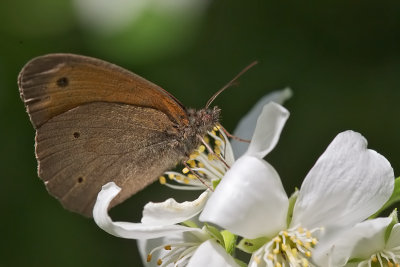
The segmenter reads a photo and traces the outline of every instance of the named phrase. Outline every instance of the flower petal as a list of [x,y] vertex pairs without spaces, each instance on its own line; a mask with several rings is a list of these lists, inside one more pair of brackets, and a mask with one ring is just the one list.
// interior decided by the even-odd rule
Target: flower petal
[[187,201],[180,203],[171,198],[163,202],[159,203],[155,203],[151,202],[145,205],[143,212],[143,216],[141,222],[147,225],[170,225],[183,222],[191,218],[200,213],[204,206],[208,198],[210,191],[206,189],[196,200],[192,201]]
[[310,171],[303,182],[294,208],[292,225],[301,225],[310,229],[315,227],[338,228],[351,226],[365,219],[376,211],[388,200],[392,193],[394,184],[394,174],[391,165],[383,156],[372,150],[367,149],[367,140],[357,132],[347,131],[339,134],[332,142]]
[[[292,96],[292,92],[289,88],[285,88],[285,89],[273,92],[266,95],[259,100],[255,105],[239,122],[233,134],[241,138],[250,140],[254,132],[256,125],[257,119],[261,113],[264,106],[265,105],[270,102],[281,104],[285,101]],[[234,140],[231,140],[231,142],[235,157],[238,158],[246,152],[248,148],[249,144],[247,143]]]
[[284,190],[280,179],[277,173],[273,167],[263,160],[253,157],[245,155],[238,159],[225,176],[209,199],[200,216],[200,220],[211,222],[224,228],[235,234],[248,238],[256,238],[262,236],[271,236],[286,226],[286,217],[288,206],[288,198]]
[[[348,260],[356,258],[361,260],[370,258],[370,256],[378,251],[383,250],[385,246],[384,238],[386,229],[393,219],[389,218],[376,218],[378,219],[368,220],[358,224],[348,230],[343,232],[329,246],[317,246],[314,252],[314,259],[318,264],[320,266],[327,266],[328,257],[330,257],[330,261],[333,266],[344,266]],[[327,249],[332,252],[327,253]]]
[[108,213],[108,208],[111,201],[121,190],[115,183],[111,182],[103,186],[101,191],[99,193],[93,211],[93,216],[97,225],[105,231],[112,235],[119,237],[131,239],[148,239],[160,237],[170,234],[178,233],[188,231],[202,231],[199,229],[186,227],[179,225],[148,225],[140,223],[118,222],[113,222]]
[[270,102],[264,106],[263,110],[258,118],[255,130],[247,151],[245,154],[251,156],[262,158],[266,156],[276,145],[279,139],[280,135],[285,123],[289,116],[289,112],[282,106],[273,102]]
[[221,245],[219,245],[216,241],[211,239],[206,241],[199,246],[194,254],[191,258],[187,266],[188,267],[197,267],[212,266],[225,267],[223,266],[230,267],[239,267],[239,265],[234,261],[233,257],[228,254]]

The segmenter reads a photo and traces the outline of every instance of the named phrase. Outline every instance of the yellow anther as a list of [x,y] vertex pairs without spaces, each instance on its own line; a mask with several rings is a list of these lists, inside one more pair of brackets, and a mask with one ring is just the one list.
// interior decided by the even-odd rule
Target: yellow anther
[[212,135],[216,135],[216,131],[214,130],[212,131],[211,132]]
[[309,238],[312,236],[311,232],[310,231],[306,231],[306,237]]
[[208,160],[211,161],[215,159],[215,158],[214,154],[208,154]]
[[182,169],[182,173],[183,173],[185,174],[189,172],[189,169],[186,167]]
[[282,244],[281,246],[283,251],[286,251],[287,249],[287,245],[286,244]]
[[310,249],[312,247],[310,242],[306,242],[304,245],[305,248]]
[[219,147],[215,147],[214,149],[214,153],[219,154],[217,155],[221,154],[221,149],[220,151]]
[[377,262],[378,261],[376,257],[377,256],[373,256],[371,259],[372,262]]
[[167,245],[163,248],[166,250],[171,250],[171,245]]
[[272,251],[274,254],[279,254],[280,250],[277,248]]
[[147,256],[147,262],[150,262],[152,258],[152,256],[153,255],[149,254]]
[[171,180],[175,178],[175,174],[169,173],[168,176],[169,180],[170,178]]
[[179,181],[183,178],[181,176],[175,176],[175,180]]
[[311,241],[314,246],[318,243],[318,240],[315,238],[313,238],[312,241]]
[[216,131],[217,131],[221,128],[218,126],[214,126],[213,130]]
[[190,182],[188,178],[184,178],[183,182],[186,184],[189,184]]
[[387,262],[388,266],[389,267],[393,267],[394,266],[392,262],[390,261]]
[[307,259],[303,258],[302,261],[302,267],[308,267],[309,265],[309,263]]
[[299,246],[303,246],[303,242],[301,240],[297,239],[296,242]]
[[305,253],[305,257],[306,256],[310,258],[312,254],[311,251],[306,251]]
[[191,161],[189,164],[191,168],[195,168],[196,166],[196,162],[195,161]]
[[291,251],[292,255],[296,258],[297,258],[298,252],[299,251],[295,248],[292,248]]
[[204,145],[200,145],[198,149],[198,152],[201,153],[205,151],[206,147]]
[[222,145],[220,144],[222,144],[220,140],[216,140],[215,143],[215,145],[220,146]]
[[206,136],[202,139],[207,143],[211,142],[210,141],[209,137],[207,136]]
[[159,178],[159,182],[162,184],[166,184],[166,178],[164,176],[160,176]]
[[192,160],[198,157],[199,156],[199,152],[196,151],[192,153],[192,154],[188,157]]
[[199,168],[203,168],[206,166],[201,162],[199,162],[198,165]]
[[198,178],[196,176],[192,174],[188,174],[187,176],[189,179],[193,179]]
[[286,237],[288,237],[288,232],[287,231],[283,231],[282,234],[283,235]]
[[303,233],[304,231],[305,230],[301,227],[298,227],[297,231],[300,233]]
[[268,254],[267,258],[270,260],[274,260],[274,258],[273,254]]
[[275,267],[282,267],[282,266],[278,261],[275,265]]
[[400,267],[400,264],[398,263],[395,264],[396,267]]
[[157,260],[157,265],[161,266],[160,265],[162,264],[162,260],[160,259]]

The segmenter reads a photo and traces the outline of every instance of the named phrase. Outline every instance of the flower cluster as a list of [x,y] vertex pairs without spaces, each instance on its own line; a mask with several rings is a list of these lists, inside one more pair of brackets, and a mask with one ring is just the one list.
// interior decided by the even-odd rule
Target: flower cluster
[[[265,266],[269,267],[292,266],[400,266],[400,227],[396,210],[388,217],[376,217],[379,212],[400,198],[400,179],[395,180],[393,169],[385,157],[367,148],[367,140],[360,134],[349,130],[338,134],[319,158],[306,176],[299,190],[288,196],[285,191],[277,170],[263,158],[276,146],[289,113],[280,103],[290,96],[290,89],[285,89],[265,98],[242,120],[234,134],[242,137],[251,139],[250,143],[231,142],[221,129],[217,127],[205,138],[206,143],[198,148],[187,163],[188,167],[179,172],[168,171],[160,179],[161,183],[176,189],[203,191],[196,200],[179,203],[172,198],[160,203],[148,203],[144,208],[141,223],[118,222],[112,221],[107,212],[110,203],[121,189],[113,183],[105,184],[98,197],[93,213],[96,223],[107,232],[118,237],[136,239],[146,266]],[[236,258],[238,249],[248,254],[247,258]]]

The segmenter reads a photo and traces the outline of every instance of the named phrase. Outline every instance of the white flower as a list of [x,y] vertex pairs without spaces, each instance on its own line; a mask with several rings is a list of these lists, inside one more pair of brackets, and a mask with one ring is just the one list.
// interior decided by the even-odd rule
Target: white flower
[[[152,247],[150,252],[146,257],[148,262],[163,266],[205,266],[201,264],[206,262],[212,266],[237,266],[234,260],[224,249],[221,245],[216,242],[217,239],[205,228],[191,227],[175,224],[187,220],[187,211],[196,208],[196,201],[192,202],[188,202],[178,203],[173,200],[168,200],[162,204],[165,209],[161,209],[159,205],[152,203],[146,205],[143,215],[142,223],[118,222],[112,221],[107,212],[110,202],[117,196],[121,189],[112,182],[110,182],[102,187],[95,205],[93,212],[94,219],[98,226],[108,233],[118,237],[133,239],[145,239],[147,240],[139,244],[139,246],[154,245],[155,244],[147,239],[162,238],[163,239],[155,239],[155,242],[162,242],[160,246]],[[201,204],[203,198],[209,193],[206,190],[198,200]],[[158,258],[152,261],[153,253],[158,254]],[[204,255],[208,255],[205,260]],[[176,217],[172,216],[176,213]]]
[[[265,113],[259,118],[253,138],[247,152],[235,162],[209,199],[200,216],[200,220],[213,223],[236,234],[249,239],[264,238],[265,242],[253,254],[249,266],[288,266],[309,265],[313,253],[321,255],[330,247],[333,239],[341,232],[364,220],[378,210],[389,198],[393,190],[394,174],[389,162],[382,156],[374,151],[367,149],[367,142],[360,134],[350,131],[340,133],[331,143],[307,175],[301,187],[293,211],[289,207],[289,200],[284,190],[280,179],[275,169],[262,158],[270,152],[276,144],[283,126],[289,113],[281,106],[272,103],[264,107]],[[263,123],[263,118],[275,118],[266,120],[268,124]]]
[[379,218],[365,221],[358,224],[342,234],[337,238],[328,255],[320,259],[321,264],[327,263],[331,266],[361,267],[374,266],[400,266],[400,225],[394,212],[389,218]]

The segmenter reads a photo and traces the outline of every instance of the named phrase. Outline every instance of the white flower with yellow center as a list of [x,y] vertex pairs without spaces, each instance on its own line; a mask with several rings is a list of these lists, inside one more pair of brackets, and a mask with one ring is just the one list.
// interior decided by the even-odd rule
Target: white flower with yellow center
[[339,236],[331,247],[330,253],[321,255],[316,260],[323,265],[354,267],[367,267],[371,266],[382,267],[400,267],[400,226],[396,212],[393,212],[389,218],[379,218],[365,221],[358,224],[353,227]]
[[[331,248],[332,242],[339,234],[372,215],[388,200],[393,190],[394,174],[391,165],[383,156],[372,150],[367,149],[367,142],[361,135],[352,131],[348,131],[338,134],[307,175],[296,197],[289,200],[285,192],[278,174],[272,166],[263,159],[276,145],[282,128],[289,114],[287,110],[276,104],[271,103],[265,107],[246,153],[233,164],[209,199],[200,216],[201,221],[210,222],[245,238],[241,243],[245,250],[254,252],[248,266],[313,266],[313,254],[322,255]],[[263,118],[268,117],[268,124],[262,124]]]

